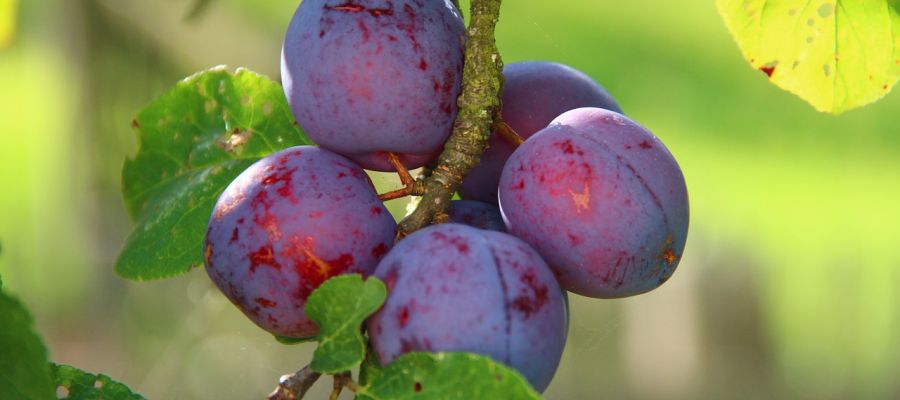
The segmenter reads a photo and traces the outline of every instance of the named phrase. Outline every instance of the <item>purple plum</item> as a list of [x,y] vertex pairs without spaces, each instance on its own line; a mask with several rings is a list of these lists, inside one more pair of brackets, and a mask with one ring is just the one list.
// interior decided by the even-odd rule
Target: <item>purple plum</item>
[[[502,117],[522,138],[526,139],[549,124],[556,117],[569,110],[585,107],[598,107],[622,113],[621,109],[611,95],[601,86],[584,73],[568,66],[551,62],[531,61],[514,63],[506,66],[504,70],[505,83],[502,95]],[[512,143],[494,133],[489,140],[489,146],[478,165],[466,176],[460,191],[463,198],[497,204],[497,190],[503,166],[516,148]]]
[[451,130],[456,113],[463,63],[465,28],[459,10],[448,0],[305,0],[299,6],[288,28],[282,50],[282,81],[288,101],[299,124],[315,142],[323,147],[350,158],[366,168],[382,171],[394,171],[386,156],[388,152],[396,153],[407,168],[419,168],[439,154]]
[[510,158],[502,173],[499,190],[500,204],[509,232],[534,246],[554,270],[562,288],[582,295],[600,298],[616,298],[640,294],[660,286],[674,273],[684,249],[689,223],[688,196],[684,178],[676,161],[661,141],[645,128],[619,113],[597,108],[581,108],[563,114],[520,146]]
[[414,233],[403,240],[379,263],[374,275],[385,282],[390,293],[383,307],[368,320],[368,329],[373,347],[382,363],[387,364],[407,352],[470,352],[489,356],[521,372],[537,390],[542,391],[548,386],[557,368],[566,340],[566,316],[562,291],[552,272],[537,252],[524,242],[510,235],[451,223],[432,226]]
[[506,232],[506,228],[500,212],[499,208],[493,205],[482,202],[466,200],[455,200],[450,203],[449,211],[448,211],[450,222],[458,223],[476,228],[501,232]]
[[346,158],[317,147],[297,146],[271,155],[255,163],[237,177],[225,190],[217,202],[209,222],[205,245],[206,271],[218,288],[248,317],[261,328],[276,335],[292,338],[308,338],[316,335],[319,329],[304,313],[304,306],[310,293],[329,278],[340,274],[357,273],[368,275],[393,245],[396,223],[377,196],[370,180],[361,168]]

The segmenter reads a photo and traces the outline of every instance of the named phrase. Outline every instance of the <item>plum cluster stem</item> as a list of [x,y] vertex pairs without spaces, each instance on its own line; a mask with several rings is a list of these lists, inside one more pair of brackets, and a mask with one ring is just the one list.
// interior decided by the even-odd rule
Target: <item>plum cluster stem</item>
[[472,0],[465,53],[465,60],[460,95],[457,100],[458,112],[449,138],[431,175],[423,183],[423,198],[414,212],[399,223],[398,237],[403,237],[417,230],[445,219],[450,200],[461,184],[464,177],[477,165],[486,149],[492,129],[500,120],[500,95],[503,83],[503,64],[495,40],[495,32],[502,0]]
[[[451,134],[435,166],[427,177],[414,180],[393,153],[388,156],[395,167],[405,188],[380,195],[382,201],[412,195],[421,195],[422,199],[417,209],[399,224],[398,237],[402,237],[436,222],[444,222],[447,216],[446,212],[452,197],[458,189],[464,177],[477,165],[486,149],[492,131],[498,128],[502,130],[504,125],[500,117],[500,95],[503,83],[503,65],[494,37],[502,0],[472,0],[465,53],[465,60],[460,95],[457,100],[458,111]],[[268,400],[290,400],[301,399],[321,376],[307,366],[294,374],[282,377],[276,390],[268,396]],[[336,398],[345,387],[355,392],[361,390],[348,372],[334,375],[333,389],[330,398]]]
[[293,400],[302,399],[309,390],[322,375],[317,372],[313,371],[307,366],[293,374],[283,376],[280,380],[278,387],[268,396],[267,400]]

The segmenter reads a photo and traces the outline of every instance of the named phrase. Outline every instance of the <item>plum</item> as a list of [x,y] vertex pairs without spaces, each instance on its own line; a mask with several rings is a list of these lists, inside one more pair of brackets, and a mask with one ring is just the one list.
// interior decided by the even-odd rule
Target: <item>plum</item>
[[255,163],[237,177],[219,198],[209,221],[205,245],[206,271],[218,288],[248,317],[260,327],[276,335],[293,338],[315,337],[318,327],[304,315],[304,306],[310,293],[330,277],[347,273],[369,274],[393,245],[396,223],[379,199],[368,177],[360,167],[343,157],[320,148],[309,146],[297,146],[271,155]]
[[498,207],[483,202],[467,200],[455,200],[450,203],[449,211],[448,211],[450,222],[453,222],[486,230],[505,232],[506,228]]
[[[522,138],[526,139],[549,124],[556,117],[569,110],[585,107],[597,107],[622,112],[617,103],[607,91],[584,73],[568,66],[552,62],[531,61],[509,64],[504,69],[505,82],[502,95],[502,117]],[[489,146],[478,165],[465,178],[460,191],[463,198],[497,204],[497,190],[503,166],[516,148],[512,143],[494,133],[489,140]]]
[[676,161],[661,141],[645,128],[619,113],[597,108],[582,108],[567,112],[529,139],[513,153],[503,171],[499,187],[500,207],[509,232],[534,246],[554,270],[562,288],[582,295],[600,298],[618,298],[647,292],[663,284],[674,272],[682,255],[687,235],[689,218],[687,189],[683,175]]
[[389,293],[385,305],[368,320],[368,329],[373,347],[380,361],[385,364],[408,352],[471,352],[489,356],[521,372],[537,390],[543,391],[549,384],[557,368],[566,340],[566,316],[562,291],[549,268],[536,251],[524,242],[508,234],[478,229],[459,224],[448,223],[429,227],[414,233],[397,244],[379,264],[374,275],[386,283]]
[[448,0],[306,0],[300,4],[288,28],[282,50],[282,78],[285,94],[298,122],[314,141],[323,147],[350,158],[369,170],[394,171],[385,154],[395,152],[407,168],[419,168],[438,154],[450,133],[457,110],[456,102],[460,89],[465,39],[465,29],[459,10]]

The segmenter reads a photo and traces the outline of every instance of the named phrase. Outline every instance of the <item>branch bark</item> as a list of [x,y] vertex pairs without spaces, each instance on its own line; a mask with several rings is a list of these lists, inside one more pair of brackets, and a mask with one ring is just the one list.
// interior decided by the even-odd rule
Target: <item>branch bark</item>
[[320,378],[321,374],[313,371],[308,366],[293,374],[282,376],[276,389],[268,396],[267,400],[293,400],[302,399],[315,382]]
[[417,209],[399,224],[398,236],[403,237],[434,222],[441,222],[446,219],[446,211],[451,198],[459,187],[463,179],[480,160],[486,148],[493,126],[499,121],[500,97],[503,81],[502,73],[503,65],[495,40],[494,35],[502,0],[472,0],[461,92],[457,102],[459,110],[450,136],[431,176],[424,181],[424,195]]

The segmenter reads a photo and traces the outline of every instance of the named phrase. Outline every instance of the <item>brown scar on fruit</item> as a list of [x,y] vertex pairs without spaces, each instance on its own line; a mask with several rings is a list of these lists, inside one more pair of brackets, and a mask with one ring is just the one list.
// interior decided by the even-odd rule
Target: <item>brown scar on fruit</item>
[[590,198],[591,198],[589,185],[585,184],[583,192],[577,193],[569,189],[569,192],[571,196],[576,208],[576,212],[580,214],[584,211],[590,210]]
[[268,299],[257,297],[254,301],[259,305],[264,308],[273,308],[277,306],[277,303]]
[[672,249],[670,248],[666,248],[662,255],[662,258],[670,265],[674,264],[676,262],[680,259],[680,256],[676,255]]
[[212,245],[208,244],[207,244],[205,248],[204,257],[205,264],[208,266],[211,265],[211,260],[210,262],[212,255],[213,248],[212,250]]
[[680,260],[681,256],[675,253],[672,247],[673,240],[671,236],[669,236],[666,241],[663,252],[661,253],[660,258],[666,262],[669,266],[673,265]]
[[321,276],[329,276],[331,271],[331,265],[315,255],[308,248],[304,247],[300,250],[306,255],[306,257],[310,260],[319,268],[319,272]]
[[359,12],[364,10],[364,6],[352,4],[348,2],[344,4],[332,7],[324,7],[326,8],[338,11]]
[[251,264],[250,269],[251,273],[255,272],[260,266],[267,266],[280,271],[281,266],[275,258],[275,254],[272,245],[266,245],[248,254],[248,258]]
[[[650,273],[651,276],[658,274],[664,265],[670,267],[680,260],[681,256],[675,253],[675,252],[672,248],[673,240],[672,235],[668,236],[661,252],[657,258],[664,262],[656,265]],[[671,276],[672,270],[669,270],[668,276]],[[662,282],[665,282],[669,277],[667,276]]]
[[383,15],[392,16],[393,14],[393,10],[391,7],[383,8],[371,8],[367,10],[365,6],[351,3],[349,1],[342,4],[335,6],[324,6],[323,8],[327,10],[331,10],[345,12],[357,13],[361,12],[366,11],[374,17],[379,17]]

